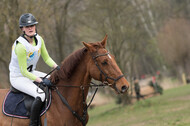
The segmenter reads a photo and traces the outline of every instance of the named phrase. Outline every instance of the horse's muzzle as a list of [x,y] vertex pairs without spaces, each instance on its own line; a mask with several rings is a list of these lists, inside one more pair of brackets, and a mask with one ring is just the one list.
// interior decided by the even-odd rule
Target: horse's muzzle
[[117,85],[113,85],[113,87],[118,94],[121,94],[127,92],[127,91],[129,88],[129,86],[127,85],[123,85],[120,87],[115,86]]
[[121,93],[125,93],[128,89],[129,87],[125,85],[121,87]]

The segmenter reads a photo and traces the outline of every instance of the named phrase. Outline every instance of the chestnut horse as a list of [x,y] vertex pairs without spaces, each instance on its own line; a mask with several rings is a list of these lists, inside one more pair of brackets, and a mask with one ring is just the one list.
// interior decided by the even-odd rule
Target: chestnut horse
[[[118,93],[123,93],[127,91],[129,84],[125,77],[124,77],[115,60],[113,56],[107,51],[105,47],[107,42],[107,34],[102,41],[93,43],[89,43],[83,42],[84,47],[76,51],[70,55],[62,62],[61,69],[52,73],[50,79],[57,87],[52,91],[52,102],[50,107],[46,114],[41,117],[42,121],[42,125],[44,125],[44,119],[47,119],[47,125],[52,126],[85,126],[88,120],[87,108],[86,113],[82,110],[87,107],[86,100],[87,95],[90,84],[92,78],[99,81],[106,82],[111,87]],[[1,106],[0,115],[0,126],[11,126],[11,120],[13,126],[25,126],[29,125],[29,119],[25,119],[13,118],[6,116],[2,113],[2,107]],[[2,105],[4,99],[9,89],[0,89],[0,104]],[[64,103],[64,98],[67,103]],[[57,90],[60,94],[58,96]],[[82,116],[85,115],[87,116]]]

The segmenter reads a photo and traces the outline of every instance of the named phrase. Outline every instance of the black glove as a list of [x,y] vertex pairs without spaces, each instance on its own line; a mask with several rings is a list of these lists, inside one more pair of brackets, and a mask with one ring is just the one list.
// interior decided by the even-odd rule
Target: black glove
[[41,83],[44,85],[49,87],[53,86],[53,85],[49,79],[46,78],[45,77]]
[[58,66],[55,68],[58,70],[60,70],[60,67]]

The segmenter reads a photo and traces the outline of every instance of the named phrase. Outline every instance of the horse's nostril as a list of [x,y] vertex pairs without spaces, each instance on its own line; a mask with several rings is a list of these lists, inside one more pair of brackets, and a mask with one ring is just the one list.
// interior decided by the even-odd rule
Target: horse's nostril
[[128,87],[125,85],[121,87],[121,92],[123,93],[127,91]]

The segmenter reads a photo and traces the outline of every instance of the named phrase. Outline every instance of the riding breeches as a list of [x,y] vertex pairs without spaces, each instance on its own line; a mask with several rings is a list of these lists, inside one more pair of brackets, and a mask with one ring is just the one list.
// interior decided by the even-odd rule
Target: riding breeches
[[[28,79],[27,77],[21,76],[17,76],[10,74],[10,82],[13,87],[18,90],[31,96],[35,98],[38,97],[40,97],[42,101],[42,103],[45,99],[45,92],[36,85],[34,84],[32,80]],[[33,71],[32,73],[39,77],[44,77],[46,74],[42,72],[37,71]]]

